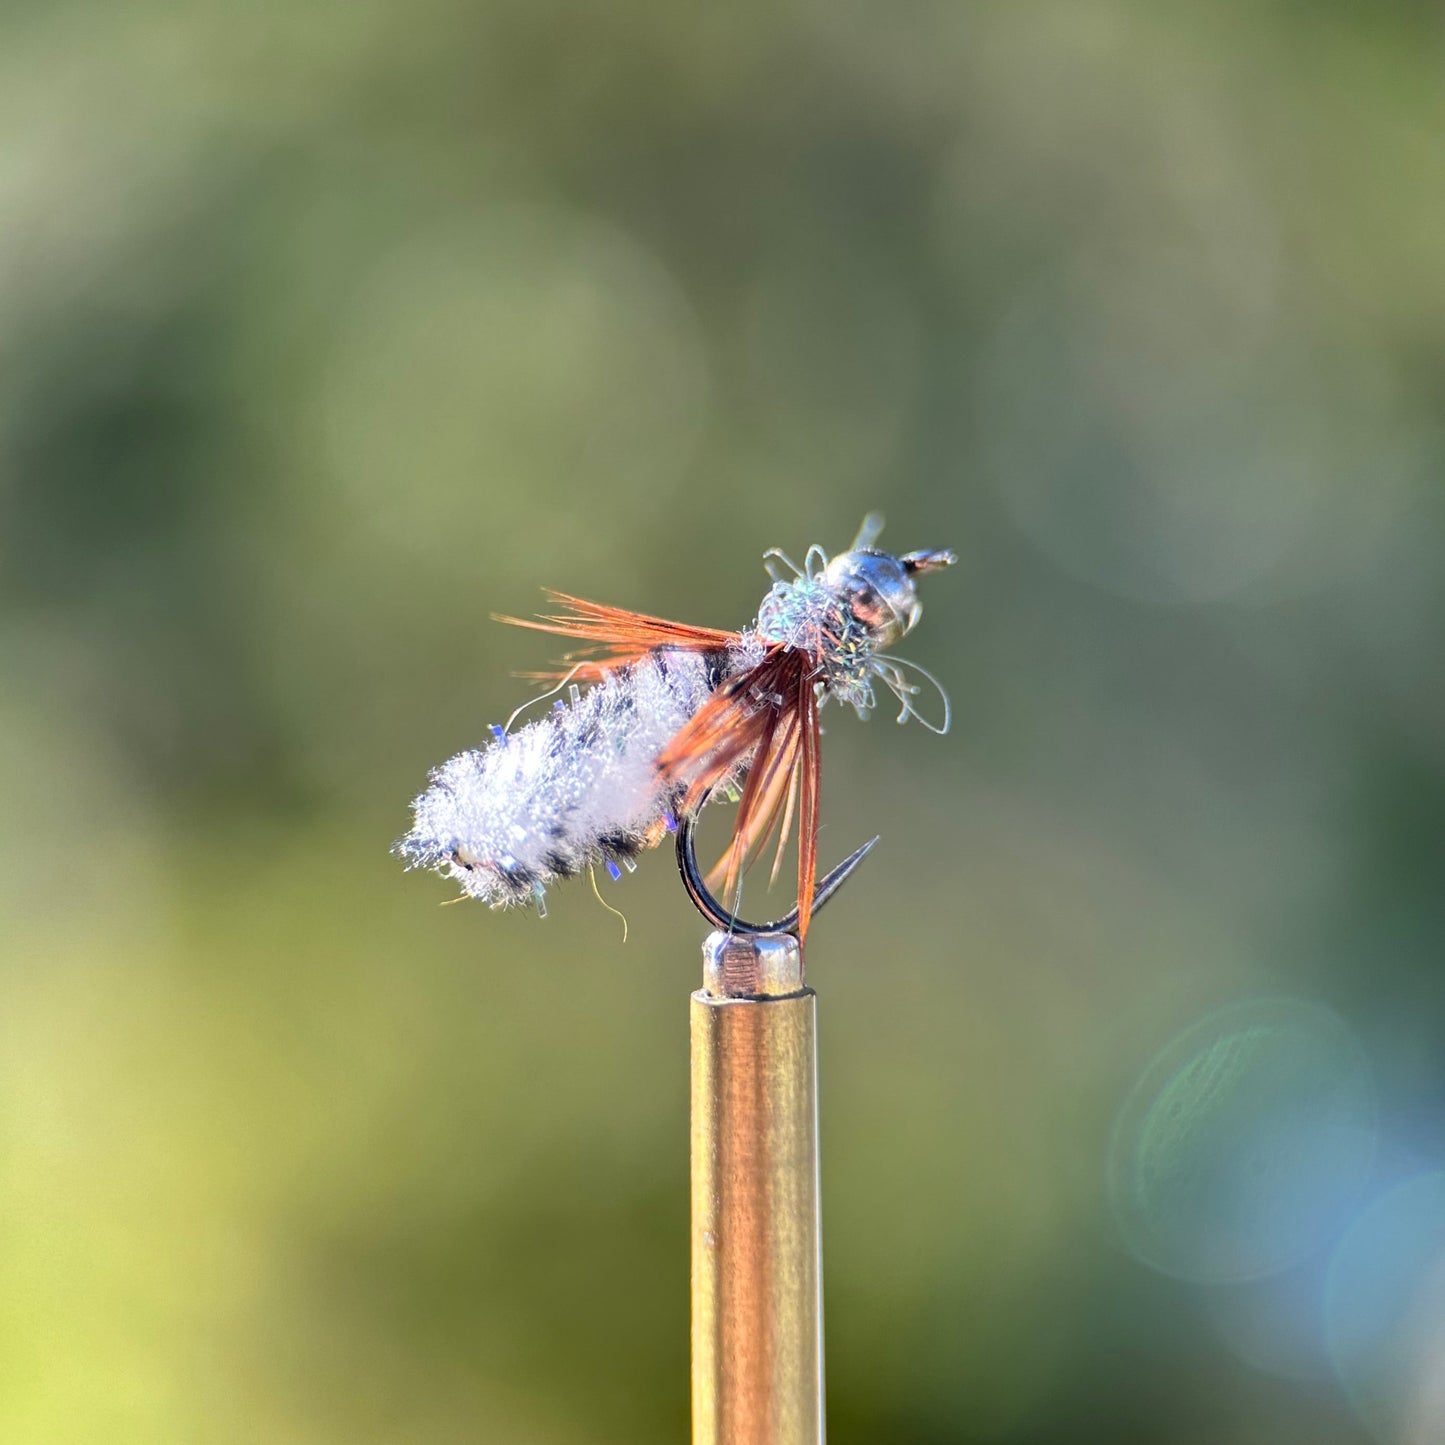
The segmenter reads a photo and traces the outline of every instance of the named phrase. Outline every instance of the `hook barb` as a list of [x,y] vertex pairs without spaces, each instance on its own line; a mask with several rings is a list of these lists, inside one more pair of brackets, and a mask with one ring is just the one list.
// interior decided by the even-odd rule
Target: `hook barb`
[[[698,814],[693,811],[679,820],[676,842],[677,861],[685,890],[703,917],[717,929],[732,934],[755,935],[797,932],[800,911],[797,905],[780,919],[764,924],[746,922],[724,907],[707,888],[695,856],[694,837]],[[814,890],[813,911],[815,915],[832,898],[877,843],[880,836],[875,836],[847,857],[820,880]]]

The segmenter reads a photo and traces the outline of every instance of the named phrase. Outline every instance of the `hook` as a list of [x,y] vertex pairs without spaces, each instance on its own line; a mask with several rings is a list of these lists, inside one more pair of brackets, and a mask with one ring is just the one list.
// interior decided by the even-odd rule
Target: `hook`
[[[699,911],[715,928],[731,934],[757,935],[779,933],[796,933],[799,922],[799,909],[797,905],[782,918],[765,924],[755,924],[744,921],[726,909],[708,890],[697,863],[694,848],[694,835],[698,813],[692,812],[679,820],[676,844],[677,861],[685,889]],[[847,857],[819,881],[814,891],[813,910],[815,914],[829,901],[880,839],[876,836]]]

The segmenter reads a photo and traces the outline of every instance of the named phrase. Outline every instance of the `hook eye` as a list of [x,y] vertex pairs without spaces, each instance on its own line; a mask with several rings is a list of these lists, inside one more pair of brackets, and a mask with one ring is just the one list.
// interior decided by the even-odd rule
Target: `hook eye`
[[936,570],[956,564],[957,559],[956,554],[949,550],[935,549],[907,553],[900,557],[899,561],[910,576]]

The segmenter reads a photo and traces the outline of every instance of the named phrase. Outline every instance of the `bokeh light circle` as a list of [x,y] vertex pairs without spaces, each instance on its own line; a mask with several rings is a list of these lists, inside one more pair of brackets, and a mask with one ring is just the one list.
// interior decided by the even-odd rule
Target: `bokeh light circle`
[[1257,1279],[1287,1268],[1324,1246],[1342,1229],[1363,1185],[1374,1153],[1374,1091],[1366,1059],[1348,1028],[1332,1011],[1310,1002],[1275,998],[1232,1005],[1193,1025],[1164,1048],[1134,1085],[1114,1125],[1108,1161],[1111,1203],[1126,1245],[1139,1260],[1165,1273],[1203,1283]]
[[553,535],[592,536],[598,511],[642,518],[683,478],[709,413],[711,388],[696,316],[684,291],[659,258],[628,231],[564,205],[516,202],[417,232],[361,269],[349,315],[332,336],[322,368],[320,405],[337,512],[388,548],[403,546],[432,565],[461,554],[469,576],[479,548],[505,556],[494,544],[545,509]]
[[1323,1278],[1328,1256],[1320,1255],[1299,1266],[1258,1279],[1214,1285],[1201,1292],[1200,1307],[1220,1344],[1251,1368],[1286,1379],[1302,1381],[1329,1379],[1331,1367],[1325,1339],[1322,1305]]
[[1059,569],[1107,592],[1148,604],[1176,606],[1299,595],[1339,584],[1400,535],[1420,473],[1419,452],[1388,379],[1358,355],[1323,356],[1270,326],[1264,277],[1239,288],[1197,284],[1212,268],[1206,254],[1188,260],[1171,245],[1120,259],[1084,250],[1062,274],[1018,296],[998,324],[979,375],[976,414],[993,484],[1015,526]]
[[1338,1247],[1331,1263],[1326,1298],[1326,1326],[1331,1356],[1339,1379],[1364,1422],[1381,1438],[1402,1445],[1437,1445],[1445,1436],[1445,1172],[1431,1172],[1410,1180],[1377,1199],[1362,1213]]

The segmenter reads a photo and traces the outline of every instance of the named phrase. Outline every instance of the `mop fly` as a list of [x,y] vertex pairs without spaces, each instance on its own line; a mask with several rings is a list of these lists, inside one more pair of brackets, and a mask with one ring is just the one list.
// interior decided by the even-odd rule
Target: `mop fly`
[[[567,689],[540,718],[519,727],[492,724],[490,740],[441,764],[414,803],[414,826],[392,849],[409,869],[427,868],[457,882],[465,895],[499,908],[531,904],[545,917],[548,886],[604,866],[614,880],[719,792],[739,800],[733,837],[716,871],[734,895],[748,861],[775,839],[774,877],[795,818],[799,827],[799,935],[805,935],[815,884],[820,782],[819,709],[834,699],[866,718],[876,704],[875,682],[900,702],[899,723],[913,716],[936,733],[948,731],[948,697],[924,669],[882,653],[919,622],[916,576],[954,563],[954,553],[934,550],[894,556],[873,546],[883,523],[876,514],[867,518],[851,549],[831,559],[814,545],[800,567],[775,548],[763,560],[773,583],[752,626],[735,632],[689,626],[548,591],[559,612],[541,619],[498,619],[581,643],[551,695]],[[916,677],[934,687],[942,701],[941,721],[928,721],[914,705],[923,687]]]

